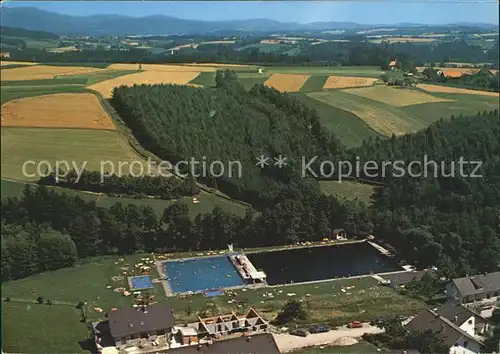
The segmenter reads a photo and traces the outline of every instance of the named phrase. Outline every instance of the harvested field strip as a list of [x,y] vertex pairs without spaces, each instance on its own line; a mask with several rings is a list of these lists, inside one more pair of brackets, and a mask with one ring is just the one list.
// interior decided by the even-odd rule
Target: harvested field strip
[[73,94],[67,93],[61,93],[59,94],[47,95],[20,99],[11,101],[2,106],[1,121],[2,127],[12,126],[17,127],[64,128],[99,129],[100,130],[117,130],[111,119],[103,109],[97,97],[90,93]]
[[141,69],[147,71],[170,72],[215,72],[217,68],[213,67],[196,66],[184,65],[174,65],[152,64],[141,64]]
[[226,67],[245,68],[256,68],[258,67],[254,65],[240,64],[233,64],[213,63],[190,63],[189,66],[197,66],[220,67]]
[[176,84],[181,85],[186,84],[195,79],[199,74],[199,72],[190,72],[186,71],[172,72],[156,72],[146,71],[123,76],[97,83],[88,87],[90,89],[101,93],[106,99],[111,97],[113,88],[121,86],[130,86],[144,84]]
[[299,91],[302,86],[306,81],[309,77],[309,75],[280,74],[273,74],[264,84],[277,90],[281,92],[295,92]]
[[400,107],[425,103],[442,102],[450,102],[451,100],[433,96],[418,90],[400,88],[396,88],[385,86],[379,86],[363,88],[347,89],[343,91],[380,102],[396,107]]
[[53,66],[45,65],[35,65],[33,66],[9,69],[2,71],[2,81],[28,80],[49,79],[62,75],[76,75],[87,74],[95,72],[105,71],[107,69],[102,69],[90,67]]
[[304,84],[301,88],[300,91],[315,91],[322,90],[323,87],[328,78],[328,76],[324,75],[313,75],[309,77],[309,78]]
[[27,87],[6,87],[2,86],[0,92],[0,104],[4,105],[3,104],[9,101],[16,99],[27,97],[32,97],[50,94],[61,93],[80,93],[91,92],[84,87],[77,85],[60,85],[58,86],[49,86]]
[[362,142],[362,141],[370,138],[382,137],[360,118],[352,113],[315,99],[303,93],[295,93],[294,96],[296,97],[310,108],[316,109],[320,119],[320,123],[327,129],[334,133],[345,144],[350,147],[359,146]]
[[131,63],[132,64],[126,63],[117,63],[107,66],[108,70],[139,70],[139,64],[135,64]]
[[339,76],[329,76],[324,85],[322,89],[340,89],[344,88],[353,87],[369,86],[374,84],[377,79],[371,78],[349,77]]
[[500,93],[496,92],[492,92],[475,90],[445,86],[428,84],[419,84],[418,87],[419,88],[429,92],[450,93],[477,95],[487,96],[499,98],[500,97]]
[[14,61],[0,61],[0,66],[11,65],[20,65],[25,66],[38,65],[39,63],[30,62]]
[[390,136],[393,134],[400,135],[417,131],[427,126],[425,121],[406,113],[402,110],[371,100],[344,92],[339,90],[331,91],[313,92],[308,94],[310,97],[352,113],[360,118],[373,129],[377,132],[383,135]]
[[[1,128],[1,173],[3,178],[25,181],[39,180],[36,175],[30,176],[25,175],[22,170],[23,164],[29,160],[37,162],[47,161],[54,165],[56,161],[64,161],[73,162],[80,167],[87,161],[85,168],[89,170],[101,171],[101,161],[111,161],[118,172],[118,162],[143,161],[142,157],[138,156],[125,139],[117,131],[76,129],[56,129],[5,127]],[[26,172],[30,174],[36,174],[36,168],[30,165]],[[122,171],[125,175],[129,170],[126,164]],[[138,168],[132,171],[137,174]],[[111,164],[104,164],[105,168]],[[46,172],[42,169],[42,173]]]
[[366,77],[377,78],[384,73],[379,67],[371,66],[325,66],[313,67],[299,66],[301,67],[286,66],[278,67],[270,66],[265,68],[266,71],[272,73],[304,74],[317,75],[332,75],[352,77]]

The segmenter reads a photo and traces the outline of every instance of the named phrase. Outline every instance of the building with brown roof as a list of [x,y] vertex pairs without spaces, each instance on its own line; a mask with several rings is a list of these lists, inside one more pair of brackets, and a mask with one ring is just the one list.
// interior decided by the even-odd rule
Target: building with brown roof
[[140,339],[150,339],[159,336],[165,337],[165,340],[168,341],[171,334],[171,329],[174,325],[174,319],[171,307],[166,303],[159,303],[154,305],[134,308],[126,308],[108,312],[108,322],[111,335],[117,347],[129,345]]
[[405,326],[408,330],[414,333],[423,333],[429,330],[433,331],[438,336],[442,339],[443,343],[450,348],[449,354],[472,354],[479,353],[482,345],[482,343],[472,335],[463,330],[451,321],[450,321],[436,312],[426,309],[422,311],[409,322]]

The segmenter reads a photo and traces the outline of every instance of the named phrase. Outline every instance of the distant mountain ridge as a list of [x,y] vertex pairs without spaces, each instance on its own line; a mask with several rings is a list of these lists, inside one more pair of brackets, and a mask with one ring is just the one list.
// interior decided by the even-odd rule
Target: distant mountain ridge
[[[75,16],[60,14],[29,7],[17,8],[11,8],[3,6],[1,12],[2,26],[7,26],[55,33],[59,35],[113,35],[117,36],[132,35],[206,34],[228,31],[261,32],[307,30],[349,30],[386,27],[399,27],[406,28],[431,26],[420,24],[410,23],[406,24],[378,25],[366,25],[350,22],[340,22],[326,21],[303,24],[292,22],[281,22],[264,18],[256,19],[220,21],[209,21],[182,19],[165,15],[154,15],[142,17],[134,17],[112,14],[107,15]],[[459,26],[480,27],[484,29],[493,29],[499,26],[491,24],[455,24]],[[447,27],[454,26],[454,24],[433,26],[431,27]]]

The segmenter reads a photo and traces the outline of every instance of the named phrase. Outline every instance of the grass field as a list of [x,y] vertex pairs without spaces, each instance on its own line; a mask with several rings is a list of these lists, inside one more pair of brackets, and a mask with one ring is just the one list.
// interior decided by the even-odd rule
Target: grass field
[[211,72],[201,72],[197,77],[190,81],[188,82],[191,84],[200,85],[206,87],[211,87],[215,86],[215,73]]
[[[392,315],[406,315],[414,313],[423,307],[423,303],[403,296],[389,288],[377,285],[377,281],[370,277],[354,279],[342,279],[317,283],[270,287],[246,291],[236,290],[234,296],[224,295],[209,299],[200,294],[193,295],[186,299],[171,296],[168,300],[174,310],[175,317],[181,321],[195,320],[198,313],[210,302],[215,304],[218,313],[243,312],[251,306],[256,308],[268,319],[273,319],[285,303],[290,299],[303,300],[310,317],[309,323],[327,322],[344,323],[354,319],[365,320]],[[57,270],[2,284],[2,298],[8,296],[12,299],[21,299],[34,300],[39,296],[56,301],[75,303],[82,301],[89,301],[89,318],[96,318],[102,315],[91,311],[96,306],[108,310],[112,307],[123,307],[132,305],[132,300],[106,288],[110,284],[112,288],[124,286],[126,280],[115,282],[110,277],[123,274],[121,268],[127,263],[129,267],[143,255],[126,256],[124,262],[119,262],[117,257],[110,256],[101,258],[76,267]],[[161,300],[165,298],[159,284],[153,289],[157,299]],[[274,293],[272,300],[263,294]],[[156,277],[156,270],[153,269],[152,277]],[[341,290],[346,287],[350,287],[347,292]],[[36,296],[32,294],[35,288]],[[227,302],[234,299],[234,303]],[[289,293],[296,294],[290,297]]]
[[[94,201],[98,207],[108,208],[118,202],[125,205],[132,204],[139,206],[149,206],[155,211],[157,215],[161,217],[164,211],[173,201],[157,199],[139,199],[128,197],[114,197],[70,189],[54,187],[47,187],[54,190],[59,193],[65,193],[70,196],[78,196],[87,201]],[[190,218],[194,219],[197,214],[211,212],[217,206],[223,210],[234,214],[243,217],[245,214],[247,207],[238,202],[225,199],[213,194],[202,192],[198,197],[199,203],[195,204],[192,202],[192,198],[188,197],[183,198],[189,209]],[[25,183],[1,179],[1,198],[13,197],[17,197],[21,196],[25,187]]]
[[327,91],[307,93],[310,97],[352,113],[359,117],[369,126],[380,134],[390,136],[393,134],[400,135],[417,131],[426,127],[427,122],[404,111],[394,107],[372,100],[355,95],[339,90]]
[[50,305],[30,303],[3,302],[1,311],[2,319],[2,350],[6,352],[15,353],[88,353],[88,351],[83,343],[90,336],[85,323],[79,322],[80,316],[80,311],[71,306],[59,305]]
[[[87,161],[86,169],[100,171],[101,161],[111,160],[116,167],[119,161],[129,161],[142,160],[122,137],[119,133],[113,131],[74,129],[61,129],[29,128],[2,127],[1,134],[1,145],[2,149],[1,156],[1,177],[16,180],[38,180],[38,177],[27,177],[22,174],[22,167],[25,161],[49,161],[54,165],[56,161],[62,161],[75,162],[80,169],[83,163]],[[31,174],[36,173],[33,166],[26,170]],[[127,165],[123,171],[128,171]],[[42,173],[46,172],[42,168]]]
[[342,142],[348,146],[357,146],[361,144],[363,140],[371,137],[382,136],[368,126],[364,121],[357,116],[349,112],[317,100],[302,93],[297,93],[293,95],[296,97],[310,108],[316,109],[319,115],[321,124],[327,129],[333,132]]
[[1,105],[12,100],[22,98],[39,96],[44,95],[62,93],[81,93],[90,92],[87,88],[77,85],[55,85],[53,86],[38,86],[28,87],[24,86],[18,87],[8,87],[2,86],[0,90],[0,103]]
[[272,73],[304,74],[313,75],[333,75],[342,76],[365,77],[377,78],[384,73],[379,67],[375,66],[332,66],[310,67],[302,66],[298,67],[290,66],[269,66],[265,68],[267,72]]
[[81,93],[75,94],[61,93],[59,94],[47,95],[20,99],[11,101],[2,106],[2,126],[23,127],[58,128],[72,128],[106,130],[117,130],[111,119],[103,109],[97,97],[90,93]]
[[334,196],[340,200],[344,199],[347,200],[353,200],[358,199],[364,202],[369,205],[373,202],[372,197],[377,187],[370,185],[352,181],[343,181],[340,183],[337,181],[319,181],[321,191],[325,194]]
[[452,102],[453,100],[443,98],[430,95],[419,90],[390,87],[383,85],[376,85],[378,86],[359,88],[349,89],[343,90],[346,92],[390,105],[396,107],[400,107],[426,103],[445,102]]
[[322,90],[323,87],[328,78],[328,76],[324,75],[312,75],[314,76],[310,76],[308,80],[303,84],[300,90],[301,91],[315,91]]
[[326,347],[311,347],[298,350],[291,352],[294,354],[376,354],[380,352],[377,347],[367,342],[361,342],[350,346],[346,346],[332,347],[334,346]]
[[500,97],[500,93],[496,92],[481,91],[462,88],[457,88],[449,86],[440,85],[424,84],[419,84],[418,87],[423,90],[434,93],[434,92],[443,93],[450,93],[463,94],[476,95],[494,97],[498,100]]
[[290,45],[274,43],[259,43],[255,44],[251,44],[238,48],[239,51],[251,49],[259,49],[260,51],[261,52],[266,53],[270,52],[283,51],[292,48]]

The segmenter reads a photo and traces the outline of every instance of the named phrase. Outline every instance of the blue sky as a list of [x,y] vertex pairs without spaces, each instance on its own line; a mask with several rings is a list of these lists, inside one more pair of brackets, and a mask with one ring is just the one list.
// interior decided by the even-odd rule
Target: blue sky
[[365,24],[386,24],[406,22],[412,22],[428,24],[440,24],[458,22],[478,22],[499,24],[498,0],[422,0],[406,1],[402,0],[368,1],[245,1],[238,2],[232,1],[214,2],[210,1],[144,2],[123,1],[119,2],[81,1],[54,1],[50,2],[12,1],[3,1],[5,7],[35,7],[49,11],[72,15],[119,14],[131,16],[143,16],[157,14],[163,14],[187,19],[208,20],[222,20],[260,18],[266,18],[282,21],[297,22],[304,23],[318,21],[331,21],[354,22]]

